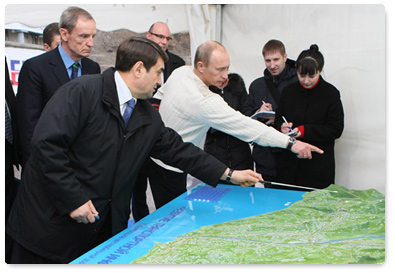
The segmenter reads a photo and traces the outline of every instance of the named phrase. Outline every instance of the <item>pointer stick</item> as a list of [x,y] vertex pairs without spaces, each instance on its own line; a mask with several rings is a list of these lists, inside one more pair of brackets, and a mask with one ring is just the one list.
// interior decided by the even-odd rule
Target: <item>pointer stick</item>
[[261,183],[274,185],[288,187],[296,188],[300,189],[313,190],[321,190],[333,192],[337,193],[337,191],[333,191],[322,189],[307,187],[295,185],[290,184],[286,184],[277,182],[267,181],[258,181]]

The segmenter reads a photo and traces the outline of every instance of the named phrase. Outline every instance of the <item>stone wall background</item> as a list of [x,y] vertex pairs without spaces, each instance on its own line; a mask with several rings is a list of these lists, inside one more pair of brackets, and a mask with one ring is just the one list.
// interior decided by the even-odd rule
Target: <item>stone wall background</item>
[[[132,36],[145,37],[145,33],[138,33],[125,29],[122,29],[108,32],[97,30],[96,36],[94,40],[94,46],[90,55],[90,58],[94,60],[100,64],[102,71],[103,71],[110,67],[114,67],[115,63],[116,51],[120,43],[125,39]],[[190,40],[189,33],[178,33],[176,34],[172,34],[172,39],[169,44],[168,50],[184,59],[187,65],[191,65],[190,48]]]

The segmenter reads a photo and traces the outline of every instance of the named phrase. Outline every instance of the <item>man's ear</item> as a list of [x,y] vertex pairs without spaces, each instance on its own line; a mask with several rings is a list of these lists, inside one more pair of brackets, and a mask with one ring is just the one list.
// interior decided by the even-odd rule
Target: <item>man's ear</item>
[[205,65],[202,61],[198,61],[197,66],[198,71],[201,73],[203,73],[205,66]]
[[133,74],[134,72],[135,77],[140,78],[143,72],[146,70],[143,62],[141,61],[137,61],[139,62],[136,62],[132,68]]
[[49,51],[50,50],[50,46],[46,43],[43,44],[44,48],[45,51]]
[[69,34],[68,30],[64,28],[60,28],[59,30],[61,39],[63,41],[68,41],[68,34]]

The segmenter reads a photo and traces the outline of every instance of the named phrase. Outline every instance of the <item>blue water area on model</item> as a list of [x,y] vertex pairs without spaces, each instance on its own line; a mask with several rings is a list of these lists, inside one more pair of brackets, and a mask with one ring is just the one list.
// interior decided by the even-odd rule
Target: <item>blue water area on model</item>
[[193,231],[201,227],[258,215],[279,210],[286,208],[295,202],[303,199],[304,192],[298,191],[251,187],[243,188],[239,186],[219,185],[215,188],[200,183],[198,186],[180,196],[172,201],[103,243],[72,262],[74,264],[127,264],[149,252],[157,242],[163,243],[174,240],[176,236]]

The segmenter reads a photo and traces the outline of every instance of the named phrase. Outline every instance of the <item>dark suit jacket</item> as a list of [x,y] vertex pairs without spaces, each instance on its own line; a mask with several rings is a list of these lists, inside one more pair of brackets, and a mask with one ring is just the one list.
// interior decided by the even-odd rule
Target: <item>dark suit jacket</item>
[[[20,138],[22,147],[23,157],[22,163],[25,164],[31,152],[31,140],[35,126],[44,108],[48,101],[59,87],[70,81],[68,74],[57,47],[56,49],[25,61],[19,75],[19,82],[17,98],[18,116],[18,123],[20,131]],[[100,68],[99,64],[87,58],[83,58],[81,63],[82,71],[82,75],[89,74],[100,74]]]
[[167,50],[166,52],[169,58],[165,65],[164,76],[164,82],[166,82],[166,81],[170,75],[175,69],[184,65],[185,65],[185,61],[180,57],[172,53]]

